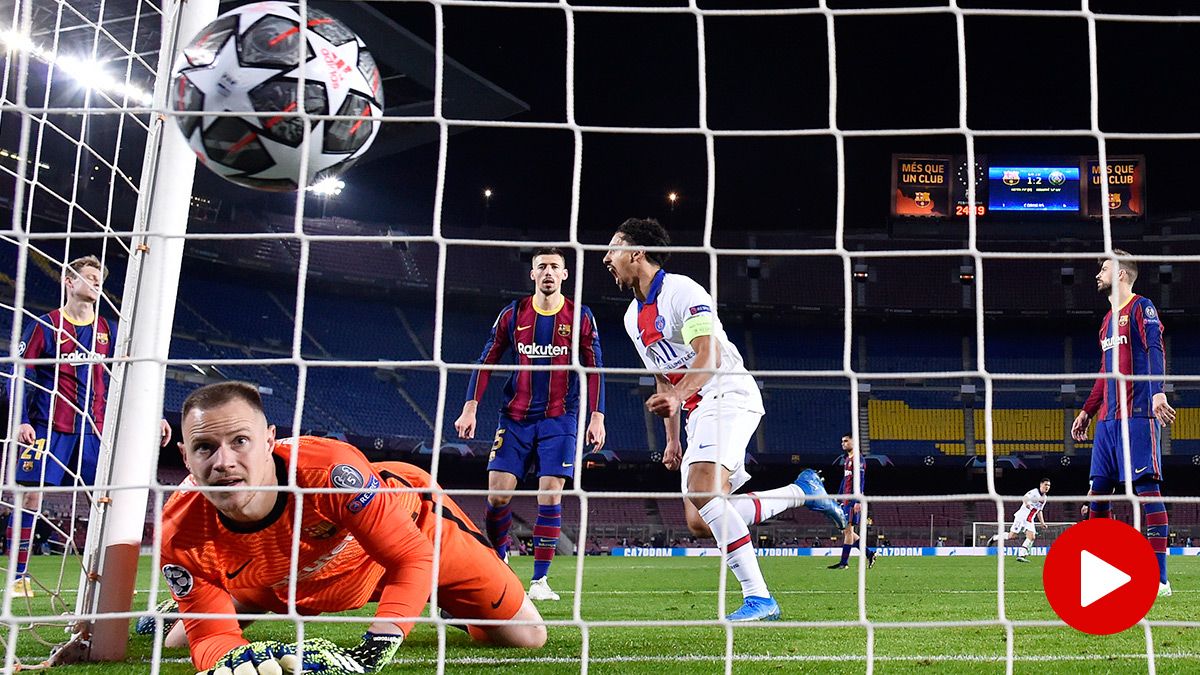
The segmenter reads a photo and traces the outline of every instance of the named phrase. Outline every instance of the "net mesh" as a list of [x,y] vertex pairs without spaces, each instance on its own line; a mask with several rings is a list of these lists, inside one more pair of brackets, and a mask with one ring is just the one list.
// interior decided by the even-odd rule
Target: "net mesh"
[[[149,115],[136,109],[148,106],[155,73],[160,12],[155,2],[120,1],[91,3],[13,3],[0,31],[4,78],[0,90],[0,174],[8,223],[2,236],[5,262],[3,327],[14,358],[29,331],[48,325],[56,337],[63,335],[60,326],[45,323],[41,316],[66,303],[61,282],[69,260],[95,254],[106,268],[122,268],[129,249],[121,234],[130,230]],[[5,457],[5,484],[12,487],[17,464],[43,455],[43,467],[59,465],[65,476],[61,486],[6,491],[3,507],[17,522],[41,501],[31,543],[16,526],[7,544],[6,585],[13,585],[18,547],[32,548],[28,573],[34,597],[6,596],[5,612],[7,632],[6,668],[24,658],[43,659],[63,638],[68,619],[49,620],[76,608],[82,553],[92,495],[82,478],[82,452],[71,463],[43,453],[55,437],[54,429],[36,431],[42,436],[34,446],[26,446],[15,437],[20,419],[18,402],[32,388],[48,393],[50,420],[61,407],[70,407],[80,418],[80,429],[99,434],[89,409],[60,395],[57,377],[50,387],[12,375],[29,364],[11,359],[4,373],[4,388],[11,407]],[[115,327],[120,315],[120,276],[116,274],[97,308]],[[78,347],[92,352],[95,343]],[[40,362],[56,363],[53,354]],[[83,395],[91,397],[90,380]]]
[[[477,366],[448,356],[446,302],[453,251],[466,247],[525,250],[533,243],[509,236],[487,240],[454,236],[444,225],[450,134],[459,127],[568,131],[573,145],[568,237],[540,243],[574,251],[575,305],[584,304],[585,259],[607,249],[580,232],[585,139],[612,133],[703,138],[705,173],[703,233],[699,245],[671,247],[674,252],[707,258],[709,273],[704,281],[716,300],[723,260],[736,257],[777,256],[836,260],[842,277],[844,320],[840,367],[754,369],[755,376],[765,380],[839,378],[847,384],[850,420],[861,420],[863,385],[921,379],[972,380],[982,384],[982,429],[975,429],[987,475],[987,492],[899,497],[852,495],[864,503],[864,523],[874,508],[905,502],[937,503],[975,500],[995,504],[997,530],[1005,530],[1013,496],[1002,495],[996,485],[995,384],[1090,381],[1094,373],[995,373],[986,369],[985,270],[993,261],[1043,259],[1093,261],[1095,253],[987,250],[979,244],[979,222],[971,207],[963,247],[934,250],[851,250],[847,244],[847,139],[870,137],[957,135],[964,139],[967,166],[975,164],[977,137],[1089,137],[1103,166],[1111,139],[1195,139],[1189,134],[1117,134],[1101,131],[1096,27],[1101,22],[1196,22],[1200,18],[1104,14],[1089,9],[1037,11],[965,9],[953,0],[947,6],[897,9],[837,9],[825,0],[803,9],[709,9],[696,2],[676,7],[590,6],[532,2],[432,1],[434,58],[431,114],[385,118],[387,124],[437,127],[437,160],[430,235],[364,234],[345,223],[345,233],[314,233],[302,191],[291,222],[258,234],[189,234],[189,240],[285,247],[298,269],[296,288],[271,291],[278,314],[294,327],[271,350],[213,343],[204,353],[172,360],[169,365],[247,379],[267,379],[295,404],[288,408],[294,430],[339,423],[338,400],[312,400],[309,383],[343,369],[399,369],[415,379],[435,371],[436,414],[409,403],[431,433],[434,450],[445,446],[452,378]],[[16,273],[1,280],[11,288],[11,344],[19,342],[21,325],[62,301],[57,280],[64,263],[85,248],[116,268],[130,253],[122,238],[136,195],[157,62],[159,7],[154,2],[17,2],[2,38],[7,49],[0,121],[0,172],[9,180],[11,226],[4,236],[12,246]],[[1090,106],[1088,125],[1077,129],[979,130],[969,124],[966,31],[968,16],[1015,16],[1082,19],[1088,28]],[[950,16],[955,24],[959,102],[957,124],[932,128],[840,129],[837,21],[854,16],[924,15]],[[695,20],[697,124],[680,126],[615,126],[580,123],[576,110],[577,19],[593,13],[680,15]],[[706,22],[717,17],[770,17],[821,16],[826,23],[829,109],[826,124],[804,128],[740,129],[710,125],[709,76]],[[449,67],[445,47],[445,12],[458,8],[562,11],[566,29],[565,122],[497,121],[447,113],[444,92]],[[855,264],[936,255],[973,262],[974,363],[934,372],[869,372],[855,362]],[[383,244],[432,250],[434,319],[431,350],[416,349],[411,358],[335,359],[305,324],[313,262],[325,251]],[[834,244],[827,247],[726,248],[714,237],[718,139],[744,137],[775,139],[796,136],[830,137],[836,158]],[[896,622],[875,620],[869,611],[866,568],[858,566],[857,621],[784,621],[770,629],[864,629],[866,640],[862,653],[830,656],[738,655],[734,629],[729,623],[623,619],[596,621],[584,612],[586,566],[583,545],[579,546],[569,618],[547,621],[549,628],[578,630],[582,638],[578,656],[461,659],[449,665],[577,662],[582,673],[594,664],[623,662],[621,655],[591,659],[591,631],[620,626],[663,627],[719,626],[725,633],[724,655],[681,657],[721,663],[728,673],[740,658],[785,662],[857,659],[872,673],[877,664],[909,658],[876,654],[876,630],[998,627],[1004,631],[1006,673],[1019,661],[1015,638],[1021,628],[1057,626],[1057,621],[1011,619],[1006,615],[1006,559],[996,558],[997,617],[993,619]],[[64,607],[72,605],[69,568],[81,501],[67,499],[68,516],[57,532],[68,544],[55,574],[37,583]],[[579,503],[579,542],[587,542],[589,504],[603,500],[679,498],[677,492],[586,492],[578,473],[562,495]],[[446,669],[446,622],[435,616],[420,619],[438,627],[437,654],[405,657],[408,662]],[[320,631],[321,624],[355,621],[354,617],[302,617],[296,611],[276,617],[297,627],[297,637]],[[1116,656],[1142,658],[1155,673],[1154,621],[1143,621],[1145,653]],[[28,645],[12,631],[8,641],[8,664],[31,653]],[[7,598],[4,620],[9,627],[27,627],[18,603]],[[217,328],[180,293],[180,311],[194,322]],[[629,381],[646,374],[641,368],[606,368],[608,376]],[[1114,247],[1112,220],[1104,213],[1102,251],[1110,256]],[[1195,262],[1186,255],[1134,256],[1145,263]],[[1142,510],[1129,484],[1123,491],[1139,528]],[[159,504],[172,490],[170,480],[151,487]],[[65,155],[74,159],[64,168],[45,162],[45,154]],[[435,480],[442,469],[443,452],[433,451],[430,464]],[[450,490],[454,498],[480,498],[484,490]],[[725,574],[718,577],[718,608],[725,609]],[[154,509],[154,566],[158,567],[158,509]],[[115,319],[120,308],[110,299],[102,309]],[[1091,660],[1093,656],[1046,657],[1047,661]],[[1200,376],[1172,375],[1176,383],[1196,383]],[[1191,622],[1160,622],[1165,627],[1195,627]],[[155,646],[152,671],[159,671],[161,651]],[[973,183],[968,183],[968,203],[978,203]],[[1196,502],[1190,498],[1166,497],[1170,503]],[[573,333],[578,341],[580,316],[574,316]],[[120,297],[120,288],[110,284],[109,297]],[[57,614],[27,606],[28,614]],[[577,463],[585,454],[580,433]],[[398,256],[412,264],[418,253]],[[10,446],[16,424],[10,415]],[[161,598],[152,592],[147,609]],[[654,656],[628,660],[654,662]]]

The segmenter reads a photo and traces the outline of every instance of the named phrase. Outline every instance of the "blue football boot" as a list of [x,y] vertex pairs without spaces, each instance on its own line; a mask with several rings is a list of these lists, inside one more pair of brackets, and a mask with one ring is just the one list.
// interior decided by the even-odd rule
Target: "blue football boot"
[[775,621],[780,619],[781,611],[776,601],[770,597],[749,596],[744,598],[744,603],[741,608],[725,617],[728,621],[735,622],[768,621]]
[[811,469],[807,469],[800,473],[794,482],[810,499],[806,500],[804,505],[807,509],[825,515],[837,530],[843,530],[848,523],[845,513],[835,501],[828,497],[821,478],[817,472]]

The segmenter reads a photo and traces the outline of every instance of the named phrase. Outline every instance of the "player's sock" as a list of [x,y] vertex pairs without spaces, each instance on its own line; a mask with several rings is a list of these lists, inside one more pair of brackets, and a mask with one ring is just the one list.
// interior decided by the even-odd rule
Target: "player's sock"
[[[1168,516],[1164,503],[1159,501],[1145,503],[1144,508],[1146,523],[1146,535],[1155,554],[1159,566],[1160,576],[1160,583],[1167,584],[1167,562]],[[1157,485],[1153,484],[1135,485],[1135,492],[1142,497],[1161,497],[1161,493]]]
[[1028,557],[1030,553],[1030,550],[1027,545],[1023,544],[1020,546],[1018,556],[1021,557]]
[[738,513],[732,508],[727,508],[725,499],[714,498],[698,510],[699,514],[709,526],[719,545],[726,549],[725,560],[727,565],[741,584],[744,597],[769,597],[769,593],[755,554],[747,525]]
[[538,515],[533,530],[534,560],[533,581],[546,577],[555,554],[561,530],[561,504],[538,506]]
[[749,493],[742,497],[732,499],[730,504],[748,525],[758,524],[786,510],[797,507],[803,504],[805,500],[805,493],[796,484],[789,484],[780,488],[754,493]]
[[[15,575],[19,577],[26,575],[27,564],[36,514],[25,509],[22,513],[16,570]],[[13,516],[10,512],[5,535],[10,543],[12,538],[12,524]]]
[[[1089,506],[1089,519],[1094,519],[1109,518],[1111,507],[1111,502],[1106,500],[1104,501],[1090,501]],[[1097,495],[1108,495],[1112,494],[1115,484],[1107,478],[1097,477],[1091,477],[1091,491]]]
[[848,564],[848,562],[853,546],[852,544],[843,544],[842,549],[841,555],[840,564]]
[[512,516],[511,511],[511,503],[496,507],[489,502],[486,513],[485,524],[488,537],[501,560],[506,556],[511,541],[509,534]]

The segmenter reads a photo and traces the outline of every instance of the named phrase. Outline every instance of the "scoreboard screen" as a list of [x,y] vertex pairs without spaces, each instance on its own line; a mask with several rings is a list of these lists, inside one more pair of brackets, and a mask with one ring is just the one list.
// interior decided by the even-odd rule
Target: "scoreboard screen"
[[[1144,155],[1108,156],[1106,166],[1102,166],[1096,156],[1022,157],[1002,157],[976,155],[974,167],[968,167],[965,156],[943,155],[893,154],[892,159],[891,216],[902,218],[964,218],[973,213],[977,217],[1019,219],[1028,216],[1044,215],[1051,218],[1101,218],[1106,213],[1112,217],[1145,217],[1146,172]],[[968,190],[973,184],[975,201],[968,201]],[[1104,182],[1108,186],[1107,203],[1101,191]]]
[[1076,166],[988,166],[988,208],[992,211],[1025,212],[1080,212],[1080,167]]

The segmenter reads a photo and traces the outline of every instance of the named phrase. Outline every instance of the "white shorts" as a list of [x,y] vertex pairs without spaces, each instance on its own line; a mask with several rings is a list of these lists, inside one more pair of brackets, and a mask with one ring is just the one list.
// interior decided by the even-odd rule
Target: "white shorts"
[[1014,516],[1014,521],[1010,530],[1013,533],[1027,532],[1032,535],[1036,536],[1036,529],[1035,522],[1028,519],[1029,513],[1021,510]]
[[690,465],[696,462],[707,462],[718,463],[730,471],[729,492],[735,492],[751,478],[744,466],[746,450],[757,429],[763,413],[731,405],[728,401],[717,400],[703,403],[687,416],[687,445],[683,457],[681,469],[681,486],[683,492],[688,492],[688,480]]

